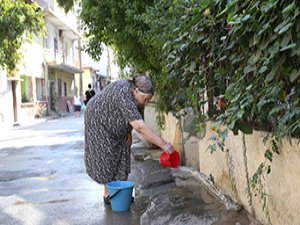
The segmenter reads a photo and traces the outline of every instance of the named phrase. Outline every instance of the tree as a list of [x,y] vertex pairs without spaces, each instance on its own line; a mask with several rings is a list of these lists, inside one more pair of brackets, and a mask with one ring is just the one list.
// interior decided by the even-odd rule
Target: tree
[[32,2],[28,3],[23,0],[0,0],[0,67],[6,68],[9,73],[15,70],[22,56],[20,49],[25,40],[25,33],[26,31],[27,38],[31,39],[33,34],[39,35],[44,33],[45,31],[43,16],[43,12],[40,9],[37,4]]
[[143,20],[142,16],[146,11],[147,7],[151,6],[154,1],[150,0],[141,1],[139,0],[130,1],[126,0],[115,1],[111,0],[100,1],[90,0],[82,0],[82,12],[81,17],[84,23],[84,29],[89,43],[87,50],[94,58],[99,59],[101,52],[101,48],[100,43],[102,42],[113,47],[119,59],[119,64],[124,66],[128,64],[137,69],[143,71],[148,70],[151,66],[147,49],[148,49],[147,43],[143,42],[145,36],[144,34],[150,29]]
[[[94,58],[99,59],[101,54],[101,42],[113,46],[122,65],[128,64],[137,71],[148,72],[156,82],[156,92],[159,96],[158,105],[159,111],[177,113],[186,108],[191,107],[195,109],[201,122],[205,122],[206,115],[214,120],[218,119],[236,134],[240,131],[244,133],[251,133],[253,129],[271,131],[275,138],[300,136],[300,113],[299,102],[300,66],[299,62],[300,48],[299,36],[300,32],[300,4],[292,0],[269,1],[261,5],[261,0],[247,1],[222,1],[216,0],[206,1],[192,0],[188,1],[172,0],[101,0],[82,0],[82,18],[89,43],[87,50]],[[215,98],[223,103],[219,110],[215,102]],[[209,109],[207,115],[203,108],[208,101]]]
[[78,1],[74,0],[57,0],[58,5],[64,9],[65,11],[66,12],[67,12],[73,8],[75,3]]

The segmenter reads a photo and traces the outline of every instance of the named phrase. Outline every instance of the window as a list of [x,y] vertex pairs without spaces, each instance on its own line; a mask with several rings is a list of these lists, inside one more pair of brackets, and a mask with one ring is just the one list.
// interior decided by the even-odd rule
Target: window
[[58,51],[58,43],[56,38],[54,38],[54,52],[57,53]]
[[64,82],[64,96],[67,96],[67,84],[68,83]]
[[33,101],[33,93],[32,82],[32,78],[28,76],[21,76],[22,81],[21,82],[21,91],[22,99],[22,103],[31,102]]
[[62,95],[62,87],[61,82],[62,84],[61,79],[59,79],[57,80],[58,88],[58,96],[61,97]]
[[68,62],[68,43],[66,42],[63,44],[65,45],[64,50],[64,58],[65,62]]
[[45,100],[45,81],[44,79],[36,78],[36,93],[37,99],[38,101],[42,101]]
[[44,39],[45,41],[45,46],[47,49],[51,49],[50,48],[49,36],[47,35],[48,36]]

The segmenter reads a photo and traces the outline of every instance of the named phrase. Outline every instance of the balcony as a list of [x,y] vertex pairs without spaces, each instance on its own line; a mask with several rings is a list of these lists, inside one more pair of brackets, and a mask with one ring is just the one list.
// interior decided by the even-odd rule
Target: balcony
[[82,73],[83,71],[71,64],[68,64],[68,62],[65,63],[62,56],[57,53],[59,52],[55,52],[48,49],[45,49],[45,57],[46,63],[47,63],[49,68],[57,69],[62,70],[69,73],[73,74],[78,73]]
[[59,64],[63,63],[63,57],[57,52],[59,51],[52,51],[49,49],[45,49],[45,59],[47,63],[52,64]]

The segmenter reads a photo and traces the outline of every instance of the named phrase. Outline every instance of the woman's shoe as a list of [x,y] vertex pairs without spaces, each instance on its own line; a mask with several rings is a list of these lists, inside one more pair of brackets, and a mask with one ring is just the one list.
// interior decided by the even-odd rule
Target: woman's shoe
[[110,205],[111,203],[110,204],[110,200],[109,196],[103,196],[104,203]]

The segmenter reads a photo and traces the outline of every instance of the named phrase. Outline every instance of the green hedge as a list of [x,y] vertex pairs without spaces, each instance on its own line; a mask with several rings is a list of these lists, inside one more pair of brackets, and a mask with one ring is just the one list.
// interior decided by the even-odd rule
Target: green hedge
[[[135,0],[131,1],[121,0],[117,4],[112,0],[95,4],[94,0],[83,0],[83,18],[90,42],[88,51],[96,57],[100,51],[98,42],[102,41],[114,47],[123,65],[129,64],[136,71],[149,72],[156,85],[156,92],[159,97],[158,106],[159,112],[173,112],[177,114],[187,107],[192,107],[197,113],[197,119],[196,124],[204,123],[208,117],[226,124],[235,134],[239,131],[246,133],[251,133],[253,129],[270,131],[275,138],[300,136],[300,65],[299,61],[300,45],[300,2],[292,0],[254,0],[250,1],[192,0],[188,1],[178,0],[161,0],[151,1]],[[203,106],[208,103],[208,112],[203,110]]]

